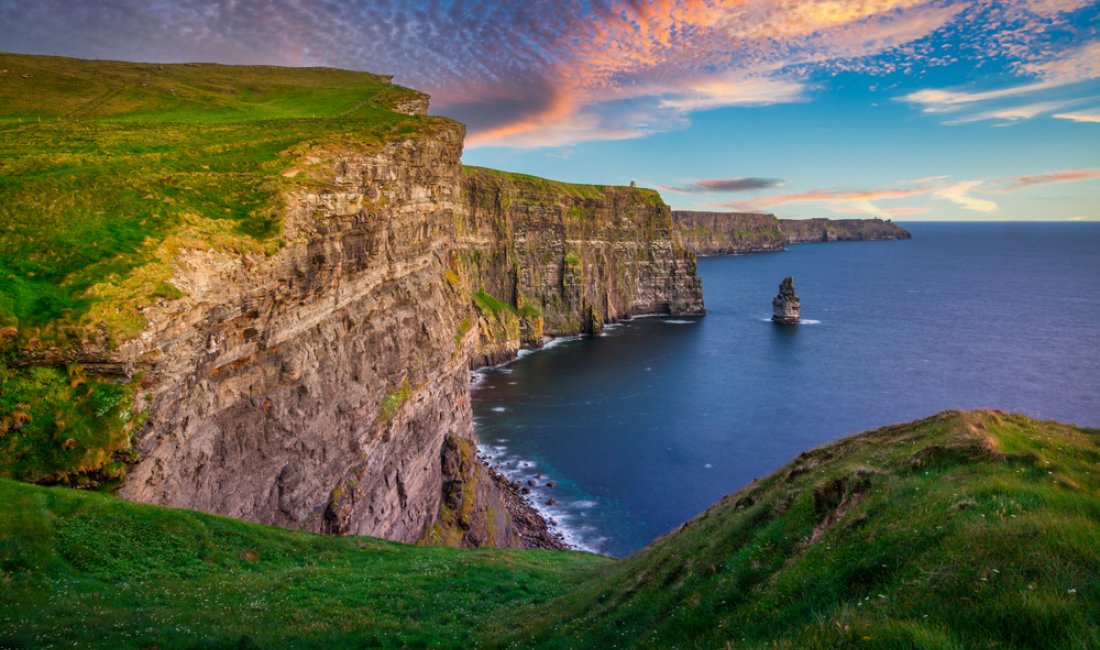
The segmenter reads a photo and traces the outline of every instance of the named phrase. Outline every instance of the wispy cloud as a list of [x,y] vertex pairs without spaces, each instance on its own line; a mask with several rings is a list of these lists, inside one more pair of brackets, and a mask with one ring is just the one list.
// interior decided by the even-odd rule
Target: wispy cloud
[[[920,107],[923,112],[933,114],[965,114],[946,120],[947,125],[991,120],[1010,121],[1024,120],[1054,113],[1075,103],[1094,99],[1095,87],[1081,89],[1081,85],[1100,78],[1100,43],[1089,43],[1045,60],[1022,63],[1018,70],[1031,78],[1030,82],[992,90],[924,89],[904,95],[901,100]],[[995,108],[976,108],[991,105]]]
[[784,181],[779,179],[752,177],[744,177],[740,178],[696,180],[686,185],[676,186],[661,185],[657,188],[667,191],[688,194],[711,193],[729,193],[753,191],[777,188],[784,185]]
[[757,198],[719,203],[713,207],[742,211],[760,211],[790,204],[820,204],[828,211],[839,214],[863,215],[887,218],[926,213],[932,209],[927,205],[881,205],[901,200],[920,201],[937,200],[949,202],[965,210],[989,214],[996,213],[1000,207],[994,197],[1041,185],[1096,180],[1100,179],[1100,168],[1062,170],[1010,177],[981,180],[951,181],[947,176],[939,176],[898,183],[891,186],[859,189],[814,189],[765,195]]
[[1010,182],[1007,186],[1009,190],[1025,188],[1045,184],[1092,180],[1100,178],[1100,169],[1083,169],[1079,170],[1064,170],[1040,174],[1021,176]]
[[888,218],[903,214],[913,214],[914,207],[884,207],[879,205],[879,201],[890,201],[909,198],[928,194],[935,189],[935,179],[926,179],[887,188],[873,188],[853,190],[843,189],[818,189],[770,195],[747,201],[737,201],[720,204],[720,207],[742,211],[761,210],[789,204],[808,203],[821,203],[830,211],[843,214],[864,215]]
[[973,196],[971,192],[982,186],[982,181],[968,181],[953,184],[933,191],[934,197],[945,199],[954,203],[967,210],[990,214],[996,212],[999,206],[993,201]]
[[1068,120],[1081,123],[1100,123],[1100,109],[1094,109],[1087,112],[1058,113],[1051,116],[1058,119]]

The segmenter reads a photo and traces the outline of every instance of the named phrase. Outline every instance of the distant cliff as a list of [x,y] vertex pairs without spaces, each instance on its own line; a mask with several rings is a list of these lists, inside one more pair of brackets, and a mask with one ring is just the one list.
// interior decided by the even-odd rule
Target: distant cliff
[[809,220],[780,219],[780,225],[788,243],[869,240],[894,240],[911,239],[911,233],[889,220],[875,219],[852,219],[834,220],[818,218]]
[[673,219],[676,237],[684,247],[700,255],[732,254],[784,250],[786,241],[778,220],[773,214],[681,211],[673,211]]
[[704,313],[701,283],[697,276],[694,255],[673,240],[672,213],[656,191],[638,188],[567,184],[524,175],[467,166],[463,186],[463,210],[456,215],[457,245],[454,269],[469,284],[481,317],[482,353],[474,364],[490,363],[513,355],[520,344],[540,345],[543,335],[557,336],[599,332],[605,323],[648,313],[695,315]]
[[741,213],[674,211],[672,215],[675,228],[675,238],[686,248],[699,255],[731,254],[785,250],[788,243],[860,240],[894,240],[911,238],[910,233],[893,222],[879,219],[847,219],[843,220],[815,219],[804,220],[780,219],[769,213]]

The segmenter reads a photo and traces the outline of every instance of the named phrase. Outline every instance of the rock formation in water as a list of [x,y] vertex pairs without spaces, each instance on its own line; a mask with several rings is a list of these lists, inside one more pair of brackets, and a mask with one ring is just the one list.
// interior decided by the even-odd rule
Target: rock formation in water
[[685,211],[673,211],[674,239],[686,248],[699,255],[735,254],[755,252],[783,251],[789,243],[859,240],[886,240],[911,239],[910,233],[891,221],[878,219],[847,219],[843,220],[813,219],[806,220],[778,219],[773,214],[757,213],[732,213]]
[[772,321],[782,324],[798,324],[800,319],[800,301],[794,290],[793,277],[787,277],[781,282],[778,295],[772,301],[773,312]]

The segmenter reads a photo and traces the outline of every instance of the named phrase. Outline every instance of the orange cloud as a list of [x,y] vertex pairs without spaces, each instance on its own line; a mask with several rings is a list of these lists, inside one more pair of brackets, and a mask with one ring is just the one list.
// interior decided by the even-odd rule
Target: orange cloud
[[1009,187],[1009,189],[1019,189],[1043,184],[1069,182],[1091,180],[1100,178],[1100,169],[1086,169],[1082,170],[1065,170],[1035,175],[1019,176]]

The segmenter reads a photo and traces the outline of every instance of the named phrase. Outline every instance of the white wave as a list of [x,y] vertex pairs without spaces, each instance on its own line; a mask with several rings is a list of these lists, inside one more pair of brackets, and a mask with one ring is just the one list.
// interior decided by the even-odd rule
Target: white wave
[[502,406],[497,406],[490,409],[492,412],[499,413],[505,413],[507,410],[507,408]]
[[661,322],[666,324],[681,325],[695,324],[697,321],[688,320],[672,319],[666,319]]
[[[817,325],[822,324],[822,320],[808,319],[800,319],[799,324],[808,325]],[[761,322],[773,322],[773,320],[769,317],[760,319]]]

